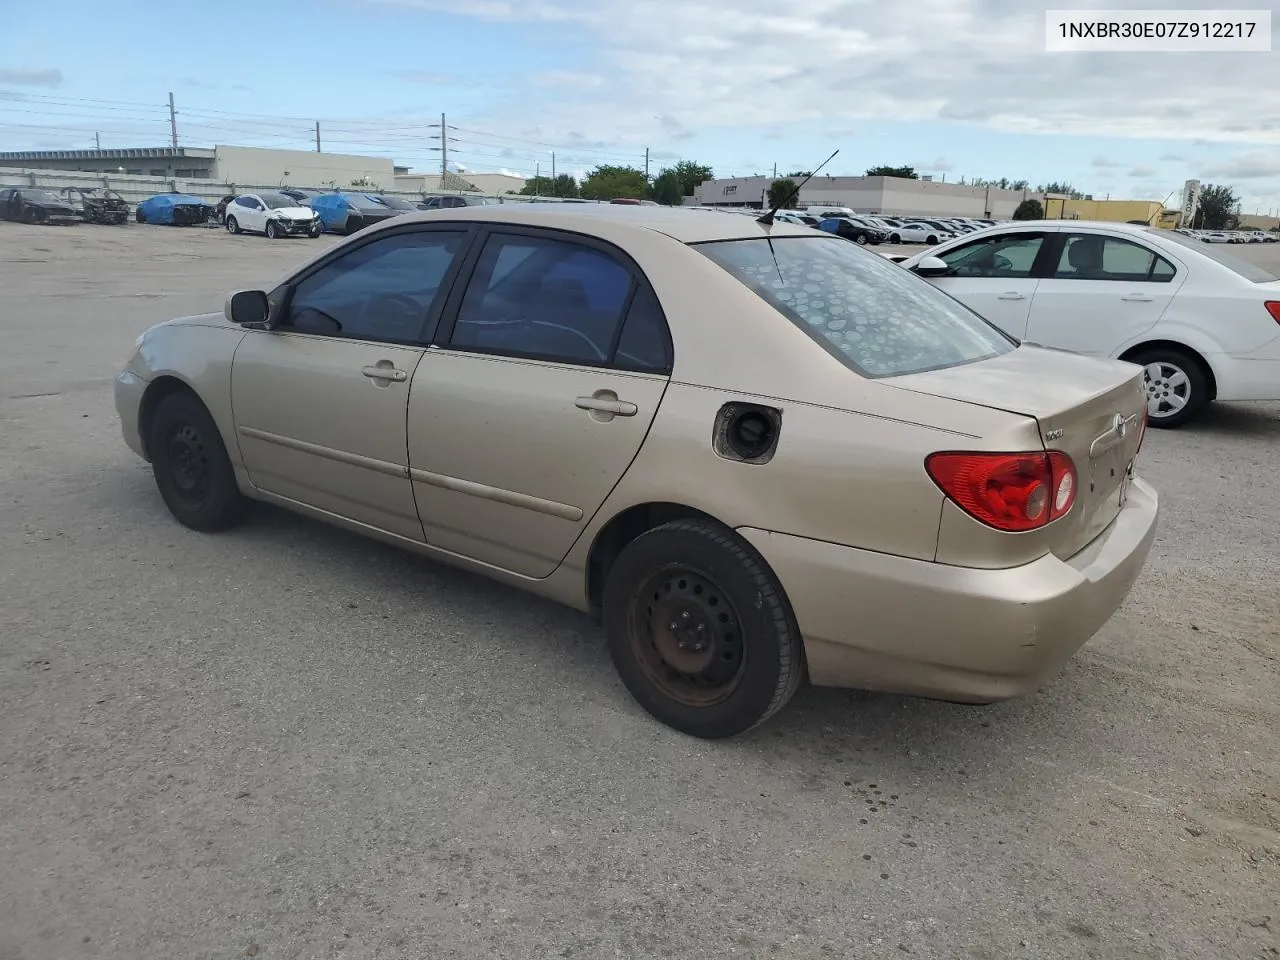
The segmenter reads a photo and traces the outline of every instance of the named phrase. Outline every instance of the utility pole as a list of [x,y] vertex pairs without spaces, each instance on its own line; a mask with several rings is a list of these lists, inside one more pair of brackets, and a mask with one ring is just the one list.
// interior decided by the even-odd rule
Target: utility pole
[[554,183],[556,176],[556,156],[554,150],[551,153],[551,178]]
[[315,121],[315,148],[317,153],[321,153],[321,144],[320,125],[319,121]]
[[773,165],[773,179],[777,180],[777,166],[776,161]]
[[168,103],[171,132],[171,146],[175,152],[178,148],[178,136],[176,120],[176,113],[173,93],[169,91],[168,98]]
[[97,151],[101,151],[100,133],[95,131],[95,143]]
[[433,135],[429,138],[440,140],[440,146],[428,149],[441,152],[441,189],[444,189],[444,181],[447,174],[448,154],[448,142],[458,142],[456,138],[452,138],[448,136],[449,127],[446,121],[446,116],[442,112],[440,125],[432,124],[427,126],[434,128],[438,127],[441,132],[437,135]]
[[649,154],[650,152],[648,147],[645,148],[645,166],[644,173],[646,185],[649,183],[649,177],[650,161]]

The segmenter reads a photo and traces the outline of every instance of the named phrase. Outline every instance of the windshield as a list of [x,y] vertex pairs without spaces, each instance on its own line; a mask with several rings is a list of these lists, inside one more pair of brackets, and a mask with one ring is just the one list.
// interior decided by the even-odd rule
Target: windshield
[[301,206],[298,202],[292,198],[283,194],[273,193],[264,193],[259,195],[266,208],[273,209]]
[[379,196],[378,199],[384,204],[392,209],[411,211],[417,211],[417,207],[401,198],[386,196]]
[[1223,251],[1219,248],[1197,239],[1188,238],[1172,231],[1154,229],[1150,232],[1182,246],[1193,249],[1198,253],[1226,267],[1247,280],[1257,283],[1273,282],[1280,278],[1262,267]]
[[866,252],[845,241],[819,236],[710,242],[693,245],[807,333],[825,349],[858,373],[870,377],[896,376],[969,363],[1012,351],[1017,344],[969,309],[920,278],[883,257]]
[[65,203],[50,192],[43,190],[23,190],[22,195],[25,201],[42,204],[57,204],[61,205]]

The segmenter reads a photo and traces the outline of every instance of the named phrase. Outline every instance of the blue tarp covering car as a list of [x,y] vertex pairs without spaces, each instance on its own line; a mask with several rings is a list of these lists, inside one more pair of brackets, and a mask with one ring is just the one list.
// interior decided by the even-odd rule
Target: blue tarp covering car
[[325,193],[311,198],[309,206],[319,214],[325,231],[350,235],[366,226],[402,213],[397,210],[393,210],[373,196],[359,193]]
[[140,223],[171,225],[189,225],[203,223],[209,220],[213,210],[212,206],[199,197],[177,193],[170,193],[153,196],[139,203],[136,212],[136,220]]

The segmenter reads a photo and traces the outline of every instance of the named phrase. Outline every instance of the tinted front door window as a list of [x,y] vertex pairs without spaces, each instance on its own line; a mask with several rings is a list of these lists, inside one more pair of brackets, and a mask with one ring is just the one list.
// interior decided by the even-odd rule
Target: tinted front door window
[[358,339],[417,344],[430,336],[424,328],[451,265],[466,236],[461,231],[399,233],[362,245],[328,264],[296,285],[285,326],[299,331]]
[[1025,278],[1031,276],[1032,268],[1044,240],[1044,234],[1004,234],[972,242],[941,254],[940,258],[952,268],[953,275],[961,277],[992,277]]

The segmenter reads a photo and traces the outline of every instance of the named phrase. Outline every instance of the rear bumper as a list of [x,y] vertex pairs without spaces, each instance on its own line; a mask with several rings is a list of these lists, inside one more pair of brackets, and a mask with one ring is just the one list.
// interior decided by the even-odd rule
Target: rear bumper
[[1224,401],[1267,401],[1280,400],[1280,341],[1276,341],[1256,352],[1256,357],[1236,357],[1224,354],[1212,355],[1209,359],[1214,371],[1217,388],[1216,399]]
[[738,531],[759,550],[784,585],[804,638],[809,674],[814,685],[862,688],[960,701],[989,702],[1029,693],[1054,673],[1100,629],[1122,603],[1142,569],[1154,538],[1159,509],[1156,491],[1135,478],[1126,507],[1100,536],[1068,562],[1049,555],[1022,566],[999,570],[964,568],[892,556],[751,528]]

